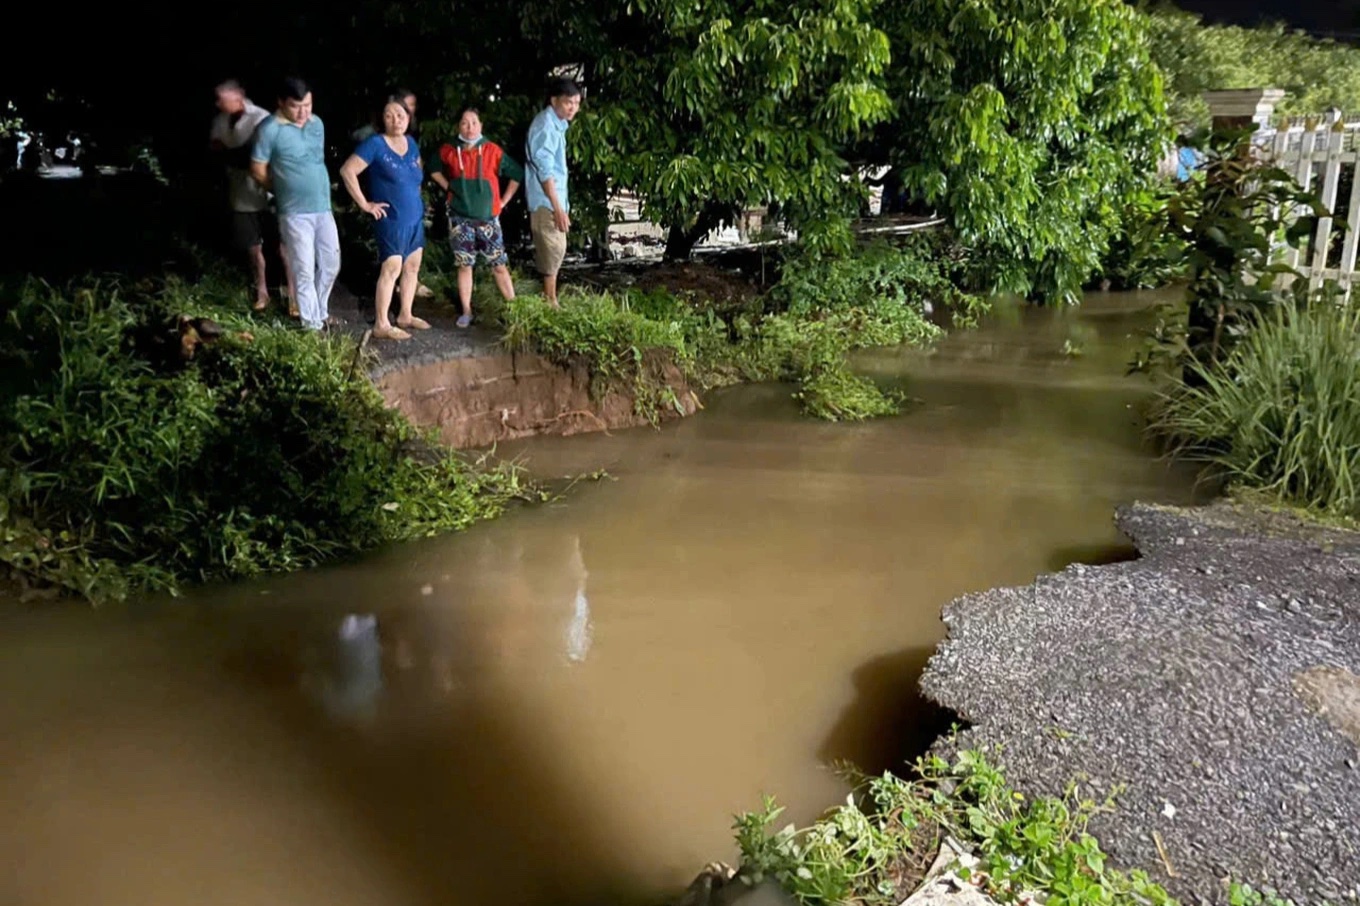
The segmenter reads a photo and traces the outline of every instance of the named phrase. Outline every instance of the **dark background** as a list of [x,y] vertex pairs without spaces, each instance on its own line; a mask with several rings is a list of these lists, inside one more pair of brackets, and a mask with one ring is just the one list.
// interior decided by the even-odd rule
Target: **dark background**
[[[227,77],[240,79],[255,102],[272,109],[279,78],[293,72],[312,82],[316,112],[326,124],[333,168],[350,149],[350,133],[370,117],[389,88],[403,84],[418,92],[422,126],[468,102],[482,107],[489,134],[511,147],[542,100],[544,74],[554,66],[589,59],[600,32],[591,22],[609,8],[558,0],[518,3],[501,0],[235,0],[230,4],[188,4],[158,0],[136,6],[117,4],[82,5],[58,2],[11,4],[5,15],[7,52],[0,56],[0,117],[7,101],[53,147],[74,132],[82,137],[84,165],[138,166],[148,182],[114,188],[89,179],[63,189],[72,197],[57,199],[10,175],[0,175],[0,202],[12,224],[21,223],[20,240],[0,244],[0,257],[30,273],[39,254],[52,254],[59,265],[73,249],[126,270],[130,252],[157,248],[161,238],[144,232],[150,225],[196,243],[220,237],[221,168],[207,154],[207,131],[214,113],[213,86]],[[1213,21],[1249,25],[1273,19],[1319,34],[1360,41],[1360,0],[1184,0],[1180,5]],[[14,139],[0,142],[0,174],[14,165]],[[162,179],[151,177],[144,150],[153,149]],[[426,128],[422,144],[440,139]]]

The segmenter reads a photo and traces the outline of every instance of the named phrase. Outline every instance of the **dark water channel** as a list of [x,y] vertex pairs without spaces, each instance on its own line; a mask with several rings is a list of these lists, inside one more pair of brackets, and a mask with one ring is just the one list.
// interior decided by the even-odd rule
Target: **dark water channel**
[[1095,296],[1075,312],[1003,309],[981,330],[948,338],[933,355],[901,349],[863,356],[862,367],[883,380],[902,380],[921,403],[904,417],[846,426],[800,419],[785,386],[738,387],[712,397],[705,413],[669,428],[526,442],[513,449],[546,477],[606,468],[615,479],[579,485],[567,503],[522,511],[464,534],[389,550],[352,565],[91,612],[77,607],[0,607],[0,904],[34,906],[518,904],[643,903],[683,885],[707,860],[732,857],[730,817],[776,792],[801,822],[845,795],[826,763],[844,757],[881,770],[925,742],[937,723],[915,700],[914,681],[940,634],[939,607],[963,592],[1028,581],[1040,572],[1127,555],[1111,523],[1112,507],[1130,499],[1190,501],[1190,475],[1164,467],[1140,446],[1136,409],[1145,387],[1122,372],[1150,295]]

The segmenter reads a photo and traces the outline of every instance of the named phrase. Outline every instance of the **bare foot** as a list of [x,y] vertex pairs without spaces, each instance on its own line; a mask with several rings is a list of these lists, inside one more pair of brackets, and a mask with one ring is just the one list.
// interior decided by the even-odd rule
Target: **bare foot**
[[411,336],[408,332],[398,327],[389,325],[385,327],[375,327],[372,332],[373,338],[378,339],[409,340]]
[[430,324],[421,318],[413,316],[406,320],[398,319],[397,324],[403,328],[424,330],[430,328]]

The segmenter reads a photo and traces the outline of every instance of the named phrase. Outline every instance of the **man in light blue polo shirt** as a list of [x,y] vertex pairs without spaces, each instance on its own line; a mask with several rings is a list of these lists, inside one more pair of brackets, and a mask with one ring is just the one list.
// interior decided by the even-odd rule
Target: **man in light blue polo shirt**
[[324,158],[324,126],[320,118],[312,115],[312,92],[303,80],[291,77],[283,81],[276,113],[260,124],[251,156],[251,174],[260,184],[275,193],[281,234],[295,283],[295,296],[304,327],[316,331],[340,322],[328,314],[328,301],[340,268],[340,252],[337,227],[332,212],[330,181]]
[[566,130],[579,109],[582,91],[574,81],[561,77],[549,88],[549,104],[533,119],[528,133],[526,155],[526,196],[535,251],[535,263],[543,279],[545,299],[557,308],[557,275],[566,253],[568,233],[570,226],[566,153]]

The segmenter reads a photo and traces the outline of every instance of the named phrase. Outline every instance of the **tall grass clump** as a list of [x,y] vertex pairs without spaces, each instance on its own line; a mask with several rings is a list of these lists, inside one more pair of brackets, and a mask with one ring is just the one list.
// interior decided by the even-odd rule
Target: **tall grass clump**
[[1162,391],[1155,406],[1151,428],[1167,437],[1174,453],[1204,462],[1242,487],[1264,490],[1287,502],[1341,517],[1360,517],[1360,309],[1319,303],[1307,306],[1280,305],[1258,316],[1226,358],[1217,363],[1191,363],[1194,379]]
[[[0,327],[0,560],[27,582],[56,584],[96,600],[122,598],[132,592],[311,566],[390,542],[456,529],[495,514],[529,490],[510,466],[481,467],[439,448],[384,403],[359,360],[359,350],[351,339],[318,337],[278,323],[260,322],[219,303],[232,291],[215,282],[128,287],[112,282],[87,282],[63,291],[32,280],[6,291],[11,303]],[[220,339],[181,358],[179,315],[212,316],[224,330]]]

